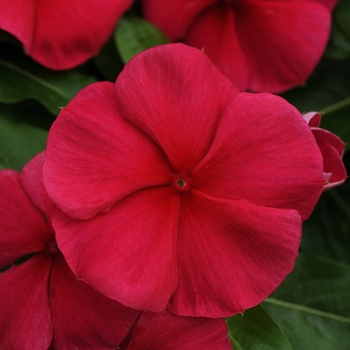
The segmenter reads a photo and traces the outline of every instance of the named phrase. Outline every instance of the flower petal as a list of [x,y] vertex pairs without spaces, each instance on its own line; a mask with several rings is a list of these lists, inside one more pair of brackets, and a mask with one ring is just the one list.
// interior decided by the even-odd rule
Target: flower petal
[[46,350],[49,346],[51,342],[53,332],[48,294],[48,279],[51,263],[51,259],[44,254],[38,254],[18,266],[13,266],[8,270],[0,274],[0,330],[0,349],[29,349]]
[[38,0],[2,0],[0,3],[0,28],[10,33],[18,39],[25,47],[29,47],[31,45],[33,38],[34,25],[35,13],[35,6]]
[[328,7],[330,9],[328,10],[333,10],[333,9],[338,2],[338,0],[313,0]]
[[42,177],[43,164],[45,152],[43,151],[37,155],[32,159],[23,167],[22,174],[22,183],[25,190],[28,195],[32,201],[40,210],[45,216],[48,221],[50,221],[51,213],[53,207],[53,203],[47,193],[43,184],[43,175]]
[[[347,176],[346,169],[341,157],[339,154],[338,150],[325,140],[321,138],[317,138],[317,143],[322,153],[323,157],[324,166],[325,180],[326,184],[324,186],[324,190],[328,190],[341,184],[346,180]],[[335,135],[331,134],[332,135],[336,137]]]
[[180,39],[185,36],[188,28],[196,16],[205,8],[217,2],[217,0],[196,0],[192,1],[184,0],[167,1],[165,6],[164,0],[142,0],[144,16],[145,18],[160,28],[173,41]]
[[203,160],[194,170],[191,175],[194,187],[214,197],[232,199],[245,199],[254,204],[278,208],[288,208],[297,210],[303,219],[308,218],[322,192],[323,183],[322,168],[322,157],[311,131],[299,112],[287,102],[280,97],[268,94],[256,94],[242,93],[237,96],[227,108],[225,116],[220,125],[211,149]]
[[182,173],[187,173],[203,158],[211,144],[218,123],[228,102],[238,91],[231,84],[231,82],[222,75],[202,51],[180,44],[170,44],[149,49],[130,60],[118,77],[116,83],[116,92],[121,108],[122,115],[133,123],[148,135],[163,149],[175,171]]
[[319,127],[321,122],[321,114],[316,112],[309,112],[301,115],[303,116],[303,117],[306,122],[308,123],[309,127]]
[[233,7],[229,4],[222,3],[207,9],[197,16],[195,21],[185,38],[183,43],[202,49],[219,69],[224,74],[241,90],[247,90],[249,87],[251,71],[237,33],[236,26],[236,21]]
[[93,288],[82,281],[78,281],[76,277],[66,264],[62,255],[59,253],[54,256],[50,282],[50,296],[53,322],[54,326],[54,340],[53,342],[55,349],[115,349],[127,335],[139,313],[138,311],[128,308],[96,291]]
[[52,222],[56,233],[57,242],[67,261],[79,280],[83,280],[105,295],[135,309],[155,311],[162,311],[177,286],[176,248],[179,202],[179,195],[175,194],[173,188],[169,187],[142,190],[129,196],[112,207],[110,211],[85,221],[74,220],[57,210],[53,212]]
[[146,312],[141,314],[133,331],[131,341],[122,347],[122,349],[129,350],[152,350],[156,349],[169,350],[210,350],[214,349],[227,350],[233,349],[227,335],[227,324],[221,319],[195,318],[177,316],[166,310],[159,313]]
[[[334,150],[340,158],[343,156],[344,152],[345,145],[343,141],[336,135],[332,133],[327,130],[319,128],[311,128],[312,131],[316,139],[317,144],[321,141],[322,141],[327,144],[334,149]],[[321,149],[321,151],[324,156],[324,151],[323,153]]]
[[113,84],[108,82],[93,84],[82,90],[78,94],[60,114],[49,132],[43,172],[45,186],[49,195],[53,200],[64,212],[73,217],[81,219],[86,219],[109,209],[112,205],[125,196],[141,188],[163,184],[171,183],[173,174],[163,153],[150,139],[122,117],[117,104]]
[[182,200],[179,224],[178,255],[179,285],[170,301],[168,308],[174,313],[184,316],[225,317],[241,312],[262,302],[268,295],[272,293],[294,267],[294,262],[297,256],[301,234],[301,220],[299,214],[293,210],[276,209],[252,204],[244,200],[238,201],[213,198],[195,190]]
[[22,42],[28,55],[45,66],[52,69],[69,69],[82,63],[98,53],[100,49],[112,33],[118,19],[127,9],[131,4],[133,0],[104,0],[103,4],[97,0],[85,0],[84,3],[78,0],[42,1],[2,0],[0,7],[0,27],[14,35]]
[[0,268],[3,268],[13,263],[20,258],[32,253],[39,252],[45,250],[47,243],[52,237],[45,219],[41,212],[36,208],[28,197],[23,188],[21,182],[21,174],[13,170],[2,170],[0,173]]
[[282,92],[300,84],[304,83],[315,67],[323,53],[329,37],[331,21],[330,9],[316,1],[299,1],[243,1],[238,4],[236,9],[237,30],[251,70],[251,78],[250,89],[257,91]]

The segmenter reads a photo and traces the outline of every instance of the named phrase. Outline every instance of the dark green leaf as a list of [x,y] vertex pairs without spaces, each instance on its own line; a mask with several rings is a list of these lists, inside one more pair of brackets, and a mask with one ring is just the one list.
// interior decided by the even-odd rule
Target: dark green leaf
[[115,40],[117,48],[124,63],[128,62],[133,56],[140,52],[157,45],[165,44],[169,42],[168,38],[158,29],[150,23],[136,16],[125,16],[119,20],[117,28],[115,32]]
[[67,71],[63,72],[51,71],[42,67],[23,55],[20,51],[14,48],[6,49],[9,46],[2,46],[0,57],[0,102],[8,103],[12,103],[28,99],[35,99],[44,105],[53,115],[58,115],[60,107],[64,107],[75,95],[80,90],[87,85],[95,81],[93,77],[83,75],[74,70]]
[[266,309],[283,330],[288,337],[290,342],[295,350],[308,350],[312,349],[323,350],[348,350],[350,346],[350,266],[315,256],[300,254],[293,272],[287,277],[285,281],[263,304]]
[[347,0],[340,0],[335,9],[333,13],[333,18],[331,34],[329,43],[326,52],[327,55],[334,58],[344,58],[350,56],[350,2]]
[[118,53],[114,42],[114,38],[111,38],[104,46],[100,51],[98,55],[92,59],[92,61],[96,67],[101,76],[102,80],[107,80],[113,82],[115,82],[116,79],[121,70],[123,69],[124,65]]
[[288,340],[285,335],[279,327],[261,306],[256,307],[245,311],[243,315],[237,315],[228,319],[229,337],[235,350],[293,350]]
[[[16,105],[0,105],[0,169],[7,168],[15,169],[20,171],[25,164],[36,154],[45,149],[47,136],[47,131],[39,127],[23,122],[23,114],[29,119],[33,119],[33,114],[37,113],[38,109],[32,110],[25,110],[20,105],[14,104]],[[35,118],[39,119],[38,114]]]
[[310,111],[317,111],[323,113],[321,127],[330,130],[342,138],[346,143],[350,143],[350,58],[343,60],[333,60],[325,57],[307,82],[305,86],[293,89],[282,96],[299,109],[303,113]]
[[[350,182],[348,179],[344,184],[339,187],[323,193],[310,218],[303,224],[303,237],[301,243],[301,248],[303,252],[311,253],[321,255],[350,265]],[[346,157],[350,158],[350,153],[347,153]]]

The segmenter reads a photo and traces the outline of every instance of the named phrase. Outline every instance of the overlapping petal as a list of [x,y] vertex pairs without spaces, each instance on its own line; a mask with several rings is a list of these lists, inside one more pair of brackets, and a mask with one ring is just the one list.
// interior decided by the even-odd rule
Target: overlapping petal
[[52,260],[43,253],[35,256],[20,265],[11,267],[10,269],[0,274],[0,331],[0,349],[34,349],[43,350],[48,349],[51,342],[53,332],[48,294],[48,289],[49,273]]
[[241,93],[229,105],[219,127],[211,149],[203,160],[192,172],[193,187],[215,197],[230,199],[243,199],[258,205],[279,208],[296,209],[304,220],[309,217],[322,191],[323,178],[322,173],[322,157],[311,131],[297,110],[282,98],[268,94],[253,94]]
[[243,1],[236,9],[237,32],[243,46],[251,72],[252,79],[249,86],[242,88],[257,91],[281,92],[300,84],[304,83],[320,59],[325,48],[330,33],[331,15],[329,9],[325,6],[315,1]]
[[228,350],[232,348],[227,335],[227,326],[222,319],[194,318],[188,317],[179,317],[165,310],[159,313],[146,312],[142,313],[131,333],[130,340],[120,347],[124,350],[153,350],[157,349],[168,350],[209,350],[213,349]]
[[331,12],[337,1],[333,0],[278,0],[202,1],[202,7],[195,1],[187,2],[174,0],[165,2],[154,0],[143,0],[143,6],[145,17],[158,26],[174,41],[179,40],[190,45],[204,50],[222,72],[236,85],[242,90],[265,91],[278,93],[304,83],[311,73],[322,56],[329,37],[331,21]]
[[146,5],[144,8],[144,14],[146,18],[163,30],[170,39],[174,41],[183,38],[187,32],[188,28],[199,12],[203,10],[208,6],[215,4],[218,0],[195,0],[190,1],[186,0],[168,1],[166,6],[164,6],[164,0],[147,0]]
[[164,151],[176,172],[183,173],[188,173],[205,155],[215,134],[217,124],[226,107],[228,102],[238,91],[212,64],[205,54],[200,51],[181,44],[172,44],[151,49],[132,59],[117,78],[116,89],[118,99],[123,117],[129,120],[151,137]]
[[54,69],[68,69],[80,64],[97,54],[112,32],[118,19],[128,8],[133,0],[104,0],[103,4],[97,0],[87,0],[83,2],[76,0],[61,0],[57,1],[33,0],[29,1],[17,0],[3,0],[0,4],[0,28],[6,30],[21,41],[27,54],[46,67]]
[[22,183],[25,190],[29,197],[33,203],[45,216],[49,222],[53,205],[51,198],[48,195],[43,184],[42,170],[45,152],[43,151],[34,157],[23,167],[22,172]]
[[58,244],[65,256],[66,260],[79,279],[88,283],[107,296],[133,308],[144,310],[159,311],[163,310],[177,285],[177,230],[180,200],[179,196],[171,186],[143,190],[129,196],[111,208],[109,212],[96,216],[89,220],[82,221],[72,219],[58,210],[54,211],[52,220]]
[[18,259],[32,253],[43,251],[46,247],[46,242],[51,239],[51,235],[47,229],[47,223],[41,212],[35,207],[30,199],[24,191],[21,181],[21,174],[13,170],[2,170],[0,173],[0,191],[1,195],[0,206],[0,269],[14,263]]
[[87,219],[102,211],[106,211],[121,198],[141,188],[170,183],[172,179],[172,171],[162,151],[143,133],[122,117],[116,100],[113,83],[104,82],[93,84],[84,89],[61,111],[60,115],[51,128],[46,151],[43,173],[46,190],[56,204],[67,214],[80,219]]
[[243,90],[248,88],[251,80],[251,68],[247,62],[246,54],[243,50],[241,42],[236,29],[237,24],[233,7],[225,3],[216,6],[210,7],[196,17],[195,25],[191,26],[184,40],[185,43],[203,50],[210,58],[220,70],[223,73],[238,87]]
[[284,279],[294,266],[294,262],[297,256],[301,235],[301,218],[295,210],[276,209],[252,204],[244,200],[228,200],[213,198],[193,189],[193,192],[182,199],[179,226],[178,253],[179,285],[169,303],[168,308],[176,314],[190,316],[222,317],[239,313],[262,302]]
[[323,175],[325,183],[324,184],[324,190],[328,190],[341,184],[346,180],[347,175],[344,163],[343,163],[342,159],[345,147],[344,142],[339,137],[325,129],[319,128],[321,121],[321,115],[316,112],[309,112],[303,115],[304,120],[307,122],[316,140],[318,146],[322,154],[323,160]]
[[52,317],[54,328],[54,332],[53,345],[55,349],[94,349],[98,350],[107,349],[115,349],[123,340],[127,335],[135,320],[139,312],[126,307],[110,299],[94,290],[93,288],[82,281],[78,281],[76,277],[66,264],[62,255],[58,253],[54,256],[50,280],[50,297]]

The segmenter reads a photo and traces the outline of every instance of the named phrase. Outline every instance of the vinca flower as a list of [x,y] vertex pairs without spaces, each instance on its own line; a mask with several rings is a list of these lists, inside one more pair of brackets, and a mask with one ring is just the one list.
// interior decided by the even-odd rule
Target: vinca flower
[[204,52],[181,44],[171,44],[144,51],[128,62],[114,84],[110,82],[97,82],[80,91],[60,113],[49,132],[43,172],[44,183],[49,195],[57,206],[51,215],[58,245],[78,279],[86,282],[107,296],[135,309],[158,312],[167,308],[175,314],[186,316],[222,317],[239,313],[260,303],[277,287],[292,270],[298,253],[302,221],[309,217],[323,189],[324,182],[322,157],[312,132],[300,113],[284,99],[267,93],[258,94],[242,93],[213,65]]
[[192,1],[184,0],[142,0],[145,18],[159,27],[173,41],[179,41],[203,50],[227,77],[241,90],[265,91],[278,93],[304,83],[310,75],[319,61],[324,51],[329,37],[331,24],[331,11],[338,0],[196,0]]
[[341,184],[346,180],[347,176],[345,167],[342,160],[344,152],[345,144],[339,137],[325,129],[319,128],[321,121],[321,114],[314,112],[310,112],[303,115],[304,119],[306,120],[312,131],[323,156],[324,169],[323,174],[325,182],[324,190],[328,190]]
[[106,0],[102,2],[98,0],[67,0],[39,1],[29,0],[25,1],[19,0],[0,0],[0,29],[10,33],[21,42],[27,55],[46,67],[57,70],[68,69],[76,66],[86,61],[99,52],[103,45],[111,35],[119,17],[130,7],[132,0]]
[[42,183],[42,173],[43,152],[29,162],[24,168],[22,174],[12,170],[0,170],[0,269],[5,270],[0,273],[0,349],[38,350],[55,349],[115,349],[126,336],[139,313],[120,304],[104,296],[82,281],[78,280],[66,263],[57,245],[50,221],[52,202],[47,196]]

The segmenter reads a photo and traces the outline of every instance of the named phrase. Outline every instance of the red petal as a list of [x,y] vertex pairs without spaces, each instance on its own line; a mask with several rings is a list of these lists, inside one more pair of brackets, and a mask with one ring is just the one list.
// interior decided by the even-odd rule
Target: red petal
[[113,84],[106,82],[91,85],[79,92],[77,96],[62,111],[53,125],[49,133],[43,173],[45,186],[53,201],[65,212],[69,215],[80,219],[87,219],[100,212],[108,210],[112,205],[125,196],[141,188],[163,184],[171,183],[173,174],[164,155],[150,139],[122,117],[117,104]]
[[52,325],[48,294],[48,279],[51,263],[51,259],[44,254],[38,254],[20,265],[11,267],[10,269],[0,274],[0,330],[0,349],[28,349],[45,350],[49,347],[52,337]]
[[300,84],[304,83],[315,67],[323,53],[329,37],[331,21],[330,10],[325,6],[315,1],[306,1],[244,1],[237,4],[236,9],[237,31],[244,49],[252,75],[252,80],[250,84],[250,89],[257,91],[281,92]]
[[[327,130],[319,128],[311,128],[312,131],[316,139],[317,144],[320,140],[321,141],[329,145],[329,147],[332,147],[335,151],[339,157],[342,157],[344,153],[345,144],[344,143],[339,137],[332,133]],[[324,152],[321,153],[324,155]]]
[[316,112],[309,112],[302,115],[305,121],[308,123],[309,127],[319,127],[319,126],[321,122],[321,114]]
[[192,186],[214,197],[232,199],[245,199],[254,204],[278,208],[288,208],[297,210],[303,219],[309,217],[322,191],[323,181],[322,171],[323,167],[322,157],[311,131],[297,110],[282,98],[268,94],[255,94],[242,93],[236,97],[228,107],[224,118],[218,128],[217,134],[210,151],[200,164],[195,168],[191,175],[193,182]]
[[159,313],[153,313],[149,312],[141,314],[133,331],[131,341],[121,348],[127,350],[153,350],[157,349],[168,350],[210,350],[214,349],[227,350],[232,349],[227,333],[227,324],[221,319],[216,319],[181,317],[175,315],[167,311]]
[[115,349],[127,335],[131,327],[132,327],[139,312],[125,307],[117,302],[112,300],[97,292],[92,287],[81,281],[78,281],[76,277],[67,265],[60,253],[55,255],[54,261],[51,274],[50,293],[52,314],[54,326],[54,349]]
[[179,226],[178,255],[179,285],[169,303],[169,309],[177,314],[186,316],[225,317],[241,312],[262,302],[268,295],[272,293],[294,267],[294,262],[297,256],[301,234],[301,219],[296,211],[277,209],[255,205],[243,200],[235,201],[214,198],[204,195],[194,189],[191,195],[182,199]]
[[[318,137],[317,143],[321,151],[323,156],[324,168],[324,173],[331,175],[325,176],[325,183],[324,190],[328,190],[341,184],[346,180],[347,176],[346,169],[337,149],[333,145],[329,143],[324,139]],[[330,134],[334,136],[336,135]]]
[[244,90],[248,89],[250,80],[251,71],[247,62],[246,55],[243,50],[239,39],[237,35],[236,24],[233,7],[228,4],[221,4],[209,8],[198,15],[194,23],[191,27],[184,41],[187,44],[202,49],[217,66],[223,74],[225,74],[239,89]]
[[100,49],[112,33],[118,19],[127,9],[131,4],[132,0],[106,0],[102,3],[98,0],[85,0],[83,3],[79,0],[41,1],[2,0],[0,7],[0,27],[17,37],[23,44],[27,53],[36,60],[45,66],[54,69],[68,69],[80,64],[97,54]]
[[94,288],[107,296],[135,309],[155,311],[162,311],[166,305],[177,284],[176,246],[179,203],[179,196],[175,194],[172,187],[159,188],[140,191],[126,198],[117,204],[107,213],[101,214],[89,220],[81,221],[72,219],[59,211],[54,211],[52,219],[55,230],[58,245],[65,256],[66,260],[79,279],[91,284]]
[[0,268],[3,268],[13,263],[19,258],[29,254],[42,251],[46,249],[46,244],[52,237],[49,230],[48,225],[43,215],[33,204],[26,194],[21,183],[21,174],[12,170],[2,170],[0,173],[0,262]]
[[330,9],[328,10],[333,10],[333,9],[338,2],[338,0],[313,0],[328,7]]
[[170,44],[153,48],[138,55],[129,62],[118,77],[116,83],[116,91],[121,107],[122,115],[136,125],[154,140],[163,149],[174,169],[180,173],[187,173],[201,160],[206,153],[214,136],[217,124],[226,108],[228,102],[237,91],[231,84],[217,69],[202,51],[180,44]]
[[22,171],[22,183],[25,190],[28,195],[37,208],[38,207],[43,214],[45,214],[46,219],[50,221],[51,213],[53,204],[46,191],[43,184],[42,174],[44,157],[45,152],[41,152],[32,159],[24,167]]
[[184,37],[191,23],[198,14],[207,7],[217,2],[217,0],[196,0],[192,1],[184,0],[167,1],[165,5],[164,0],[142,0],[145,18],[157,26],[168,35],[171,40],[175,41]]
[[35,7],[38,0],[0,0],[0,28],[10,33],[18,39],[25,47],[29,47],[32,43],[33,37],[35,13]]

